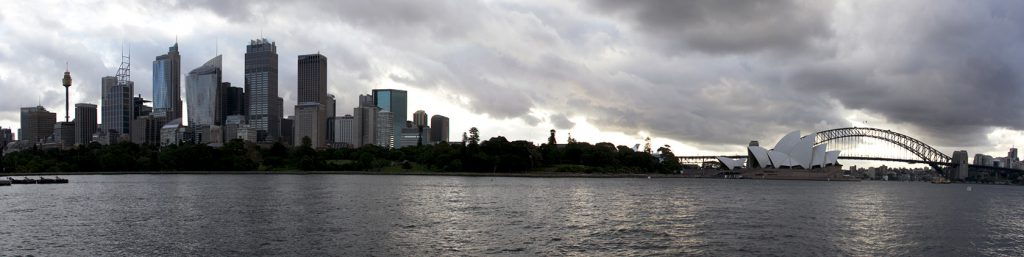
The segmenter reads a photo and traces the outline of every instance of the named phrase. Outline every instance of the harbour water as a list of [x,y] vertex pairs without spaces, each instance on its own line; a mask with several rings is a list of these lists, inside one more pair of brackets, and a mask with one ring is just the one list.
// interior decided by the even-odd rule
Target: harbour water
[[384,255],[388,256],[513,255],[779,255],[938,256],[1021,255],[1024,251],[1024,187],[1014,186],[968,185],[895,182],[836,182],[691,179],[460,177],[444,176],[299,175],[69,175],[70,185],[17,185],[0,189],[0,255],[62,255],[85,256],[138,255],[212,256],[255,255]]

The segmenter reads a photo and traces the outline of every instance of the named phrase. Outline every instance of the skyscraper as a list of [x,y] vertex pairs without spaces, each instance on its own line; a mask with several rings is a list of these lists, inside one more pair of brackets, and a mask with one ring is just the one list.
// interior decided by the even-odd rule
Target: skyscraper
[[115,131],[119,134],[128,134],[130,130],[130,122],[134,115],[133,114],[134,105],[133,92],[134,85],[130,81],[126,84],[119,83],[118,78],[113,76],[102,77],[102,98],[101,96],[102,125],[104,131]]
[[[272,110],[272,112],[277,114],[279,118],[283,118],[283,112],[284,106],[282,97],[276,97]],[[282,126],[280,123],[273,129],[276,130],[278,135],[282,135]]]
[[115,76],[111,76],[103,77],[101,82],[102,88],[101,106],[102,118],[102,124],[104,132],[114,131],[121,135],[130,135],[130,129],[131,121],[134,117],[133,109],[134,105],[134,83],[130,78],[130,55],[126,56],[122,54],[122,62]]
[[245,111],[245,96],[243,88],[235,87],[231,87],[231,84],[228,82],[222,82],[222,88],[226,89],[225,92],[224,97],[222,101],[224,105],[222,109],[225,118],[232,115],[244,115]]
[[78,103],[75,110],[76,118],[74,121],[75,127],[75,144],[82,145],[89,144],[92,140],[92,136],[96,133],[97,127],[97,106],[93,104]]
[[310,102],[325,104],[328,102],[327,85],[327,58],[320,54],[310,54],[308,55],[302,55],[298,56],[298,95],[297,103]]
[[428,117],[427,113],[423,110],[417,110],[413,115],[413,122],[414,126],[421,127],[427,127],[428,125]]
[[15,136],[10,128],[4,128],[0,129],[0,148],[2,148],[8,144],[15,141]]
[[327,124],[326,137],[326,142],[331,143],[335,143],[340,141],[337,139],[336,130],[336,118],[337,120],[336,111],[336,97],[332,94],[328,94],[328,100],[326,104],[325,103],[326,112],[325,116],[327,121],[326,126]]
[[276,52],[276,44],[263,38],[251,40],[245,55],[245,87],[248,109],[247,113],[249,122],[257,131],[257,141],[262,142],[270,142],[278,140],[281,135],[281,102],[278,96],[278,56]]
[[163,55],[157,56],[153,63],[153,101],[154,115],[165,117],[170,120],[181,118],[182,114],[182,102],[180,94],[180,66],[181,58],[178,52],[178,45],[176,42],[173,46],[169,47],[168,53]]
[[376,139],[377,131],[377,115],[380,109],[373,104],[373,99],[372,95],[359,95],[359,107],[354,108],[353,113],[355,126],[354,137],[355,138],[353,147],[357,148],[365,145],[377,143]]
[[430,124],[431,128],[430,133],[431,133],[430,138],[431,142],[449,142],[449,120],[447,117],[440,115],[434,115],[431,117]]
[[221,82],[222,78],[221,63],[222,57],[218,55],[199,67],[189,72],[186,78],[186,98],[188,105],[188,123],[190,127],[206,125],[222,125],[224,118],[221,109],[223,105],[222,100],[222,86]]
[[[391,113],[391,124],[386,126],[392,128],[391,136],[401,135],[401,129],[405,127],[407,116],[407,92],[403,90],[391,89],[374,89],[372,93],[375,106],[379,107],[383,111],[387,111]],[[392,138],[390,147],[398,148],[402,147],[402,145]],[[379,124],[378,127],[385,126]]]
[[56,113],[49,112],[43,106],[38,106],[34,107],[27,107],[21,108],[20,119],[21,127],[19,139],[30,142],[34,144],[52,135],[53,134],[56,122]]
[[329,94],[328,96],[328,100],[326,104],[327,109],[327,113],[326,114],[327,118],[336,117],[336,102],[336,98],[333,94]]
[[327,79],[327,59],[322,55],[316,54],[298,56],[297,105],[295,107],[295,113],[296,117],[295,122],[294,138],[296,144],[300,144],[303,137],[309,137],[313,143],[311,147],[320,148],[324,146],[326,142],[327,127],[326,122],[326,108],[329,100],[326,89]]

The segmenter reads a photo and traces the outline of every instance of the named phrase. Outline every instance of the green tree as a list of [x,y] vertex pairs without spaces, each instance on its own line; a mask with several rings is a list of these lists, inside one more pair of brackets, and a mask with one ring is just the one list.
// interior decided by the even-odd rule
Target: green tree
[[469,131],[469,138],[468,138],[470,146],[474,146],[478,145],[480,141],[479,130],[475,127],[471,127]]
[[676,158],[669,145],[665,145],[657,149],[660,155],[661,163],[664,172],[669,173],[674,173],[680,170],[682,167],[677,158]]

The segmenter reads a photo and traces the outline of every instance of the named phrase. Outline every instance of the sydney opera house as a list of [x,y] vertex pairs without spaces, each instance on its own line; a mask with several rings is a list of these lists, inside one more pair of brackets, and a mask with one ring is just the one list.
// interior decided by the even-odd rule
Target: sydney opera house
[[[776,170],[780,169],[799,170],[816,170],[838,165],[839,151],[826,151],[826,143],[815,145],[815,133],[801,137],[798,130],[787,134],[778,141],[773,148],[769,150],[757,145],[748,146],[746,169],[765,169]],[[743,160],[724,157],[717,158],[726,169],[732,170],[744,168]]]

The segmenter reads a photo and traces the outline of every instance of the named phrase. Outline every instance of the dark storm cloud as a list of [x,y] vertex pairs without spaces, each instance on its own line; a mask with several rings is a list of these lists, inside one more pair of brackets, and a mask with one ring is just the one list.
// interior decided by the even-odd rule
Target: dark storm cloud
[[573,128],[576,124],[568,119],[565,115],[561,114],[554,114],[549,117],[550,121],[554,125],[556,129],[569,129]]
[[755,53],[763,51],[778,51],[787,54],[798,54],[812,50],[815,40],[827,38],[831,35],[829,24],[829,1],[774,0],[762,1],[729,1],[713,0],[679,1],[667,0],[639,1],[596,0],[592,2],[599,11],[623,16],[654,40],[654,44],[667,48],[671,53],[676,54],[692,50],[717,54],[738,54]]
[[630,98],[619,98],[627,104],[610,105],[599,101],[575,101],[573,105],[584,106],[593,123],[605,128],[633,133],[645,130],[654,134],[700,145],[707,149],[722,150],[750,140],[771,140],[783,133],[793,130],[802,130],[804,134],[814,130],[848,125],[826,99],[808,99],[781,86],[769,84],[754,84],[749,81],[737,80],[722,80],[688,87],[663,85],[655,90],[645,90],[640,87],[626,87]]
[[[848,125],[846,110],[861,110],[877,116],[930,143],[952,146],[987,144],[985,135],[995,128],[1023,129],[1021,76],[1024,58],[1021,3],[1006,1],[856,1],[844,2],[788,0],[749,1],[622,1],[600,0],[582,2],[356,1],[146,1],[131,9],[155,20],[187,15],[203,22],[221,22],[183,29],[183,73],[213,56],[210,38],[219,38],[225,59],[225,80],[240,86],[243,45],[261,31],[278,42],[281,59],[281,90],[287,106],[293,103],[295,55],[322,51],[329,58],[331,91],[338,95],[340,114],[355,105],[355,95],[381,85],[382,78],[419,89],[445,93],[464,108],[497,120],[520,120],[533,127],[545,120],[561,130],[577,126],[567,117],[583,117],[603,131],[617,131],[632,135],[642,131],[712,149],[722,149],[751,140],[772,141],[784,132],[799,129],[805,132]],[[107,24],[83,30],[73,29],[39,14],[24,20],[0,9],[0,32],[6,40],[0,44],[0,87],[26,89],[51,80],[53,68],[69,59],[86,98],[98,99],[99,77],[115,72],[118,40],[129,36],[136,46],[136,88],[148,97],[150,85],[148,62],[167,48],[171,35],[155,34],[149,23]],[[37,96],[26,94],[1,104],[0,120],[17,121],[8,109],[33,104]],[[42,98],[46,106],[60,106],[59,96]],[[549,117],[535,117],[536,113],[550,113]]]
[[[88,48],[84,42],[58,30],[40,30],[27,27],[0,28],[0,34],[10,39],[0,46],[0,68],[10,75],[0,78],[0,87],[4,93],[3,99],[0,103],[0,109],[6,111],[0,119],[18,121],[18,108],[40,105],[47,106],[49,111],[56,112],[63,117],[64,107],[64,89],[61,85],[61,79],[66,68],[71,70],[74,79],[70,94],[72,101],[80,98],[84,102],[98,103],[100,77],[90,76],[104,71],[103,64],[97,52],[79,50]],[[39,26],[54,27],[59,25],[52,20],[41,18],[37,21]],[[1,16],[0,21],[9,22]]]
[[257,0],[253,1],[217,0],[202,0],[198,1],[164,2],[154,4],[160,6],[167,6],[188,9],[208,10],[234,22],[258,25],[268,25],[277,15],[288,14],[289,10],[294,10],[298,16],[289,18],[296,22],[293,26],[299,26],[303,23],[338,20],[352,26],[368,28],[378,32],[394,32],[393,36],[402,36],[402,33],[434,33],[444,36],[453,36],[462,34],[469,27],[474,25],[473,20],[475,11],[481,9],[480,4],[475,2],[442,0],[436,1],[366,0],[336,1],[329,0],[289,1]]
[[[1007,12],[1003,10],[1023,10],[1020,3],[978,1],[967,3],[951,4],[946,2],[920,7],[922,11],[905,14],[906,23],[887,25],[914,29],[893,31],[880,30],[861,39],[869,42],[882,37],[890,44],[869,45],[873,50],[885,54],[867,62],[840,59],[829,61],[826,65],[804,67],[796,70],[789,79],[793,86],[809,93],[819,93],[838,100],[847,108],[866,110],[883,115],[892,122],[911,125],[937,144],[972,146],[989,143],[984,135],[994,127],[1024,129],[1024,107],[1021,76],[1023,53],[1019,43],[1023,38],[1019,24],[1024,23],[1024,16],[1019,12]],[[900,42],[891,42],[888,38],[903,37]]]

